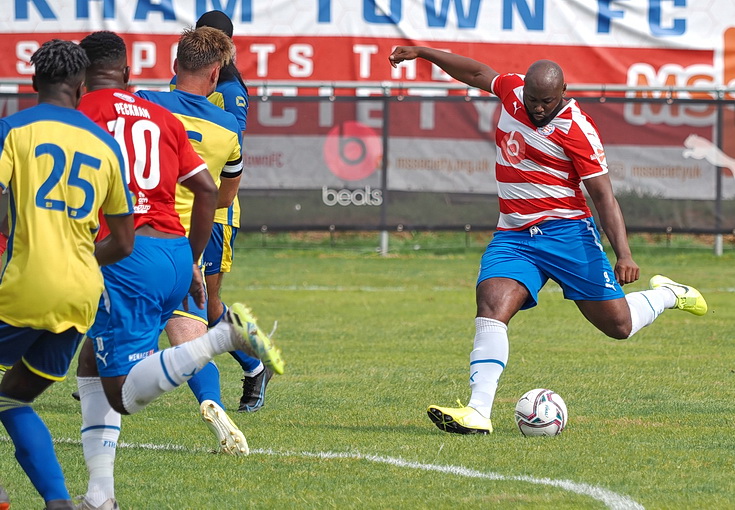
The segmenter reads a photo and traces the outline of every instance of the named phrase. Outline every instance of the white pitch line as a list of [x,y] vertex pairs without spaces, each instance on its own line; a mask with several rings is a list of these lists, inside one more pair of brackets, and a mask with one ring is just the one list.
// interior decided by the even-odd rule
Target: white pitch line
[[[527,476],[511,476],[490,472],[483,472],[459,466],[430,464],[410,461],[400,458],[348,452],[314,452],[278,451],[270,449],[251,449],[249,453],[278,456],[289,456],[322,459],[345,459],[362,460],[399,467],[427,471],[436,472],[468,478],[484,479],[496,481],[516,481],[549,486],[592,498],[599,501],[612,510],[645,510],[643,505],[628,497],[600,487],[568,480],[560,480]],[[188,448],[170,443],[162,445],[147,443],[132,443],[120,442],[117,447],[136,449],[160,451],[194,452],[210,452],[211,450],[203,448]],[[81,441],[68,438],[53,439],[57,443],[81,445]],[[0,436],[0,441],[11,441],[8,437]]]
[[[416,292],[419,287],[397,286],[340,286],[318,285],[248,285],[241,287],[225,284],[222,289],[232,291],[244,290],[255,291],[288,291],[331,292]],[[473,290],[472,286],[466,287],[433,287],[429,290],[437,292],[448,292],[468,290]]]
[[[222,290],[235,291],[261,291],[292,292],[296,291],[321,292],[387,292],[393,292],[398,293],[409,292],[414,293],[420,290],[424,292],[425,290],[418,287],[404,286],[388,286],[384,287],[368,286],[330,286],[308,285],[287,285],[283,286],[273,285],[249,285],[241,287],[233,285],[224,285]],[[436,286],[429,289],[430,292],[474,292],[474,286],[470,286],[463,287],[444,287]],[[541,290],[541,292],[561,292],[561,288],[557,287],[549,287]]]
[[[240,291],[244,290],[255,291],[279,291],[290,292],[297,291],[320,292],[394,292],[398,293],[407,292],[415,292],[421,289],[417,286],[352,286],[330,285],[252,285],[238,286],[230,284],[225,284],[222,289],[230,291]],[[466,286],[435,286],[430,288],[429,291],[434,292],[460,292],[468,290],[474,292],[474,285]],[[698,288],[703,294],[716,293],[730,293],[735,292],[735,288],[731,287],[725,287],[721,288]],[[540,290],[545,293],[559,293],[563,290],[557,285],[548,285]],[[646,288],[633,289],[630,291],[643,290]]]

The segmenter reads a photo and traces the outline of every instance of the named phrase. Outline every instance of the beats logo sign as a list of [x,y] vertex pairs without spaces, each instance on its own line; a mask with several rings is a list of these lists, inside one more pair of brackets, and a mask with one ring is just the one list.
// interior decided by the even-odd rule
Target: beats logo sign
[[362,180],[373,174],[380,165],[382,157],[382,141],[372,128],[355,121],[347,121],[336,126],[328,132],[324,145],[323,154],[326,165],[333,174],[343,180],[354,181]]

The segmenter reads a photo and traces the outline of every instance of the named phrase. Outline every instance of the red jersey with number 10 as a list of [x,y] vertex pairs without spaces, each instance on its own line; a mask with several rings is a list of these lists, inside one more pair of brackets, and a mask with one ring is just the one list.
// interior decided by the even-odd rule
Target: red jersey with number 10
[[497,155],[496,170],[500,211],[498,230],[522,230],[547,219],[580,219],[592,216],[580,186],[582,180],[604,174],[608,172],[603,146],[594,122],[582,111],[574,100],[570,100],[546,126],[538,127],[532,123],[526,111],[523,100],[524,76],[515,74],[501,74],[493,80],[491,88],[502,104],[496,134]]
[[[176,185],[203,170],[207,170],[207,166],[193,148],[181,122],[163,107],[119,89],[99,89],[83,96],[78,108],[102,128],[111,133],[121,147],[127,168],[125,174],[134,207],[135,229],[146,224],[159,231],[184,236],[185,232],[175,208]],[[109,235],[106,223],[101,221],[98,241]]]

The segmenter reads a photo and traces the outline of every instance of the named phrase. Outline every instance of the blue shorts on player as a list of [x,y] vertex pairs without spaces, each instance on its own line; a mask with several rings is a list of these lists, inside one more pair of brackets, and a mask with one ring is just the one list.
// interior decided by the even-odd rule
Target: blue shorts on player
[[21,359],[29,370],[39,376],[52,381],[59,381],[64,380],[83,335],[74,328],[58,333],[24,327],[15,327],[4,322],[0,321],[0,367],[8,369]]
[[92,338],[99,372],[102,377],[126,375],[137,362],[157,351],[159,337],[171,315],[187,295],[192,281],[192,256],[189,241],[184,237],[170,239],[136,236],[134,249],[131,255],[114,264],[102,268],[105,284],[105,291],[100,303],[95,322],[87,335]]
[[489,278],[500,277],[513,279],[524,285],[530,294],[522,309],[532,308],[538,303],[538,293],[548,280],[552,279],[560,285],[566,299],[599,301],[616,299],[624,297],[624,293],[615,278],[613,269],[603,249],[593,217],[577,220],[549,220],[520,231],[497,231],[482,257],[477,284]]
[[234,242],[239,228],[219,223],[214,223],[211,236],[203,254],[203,263],[205,275],[211,275],[230,272],[234,256]]

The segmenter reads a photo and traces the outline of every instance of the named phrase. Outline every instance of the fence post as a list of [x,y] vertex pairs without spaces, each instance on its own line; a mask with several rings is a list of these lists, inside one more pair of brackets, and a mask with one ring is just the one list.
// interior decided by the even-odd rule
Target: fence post
[[[715,218],[715,232],[714,254],[717,256],[723,256],[723,236],[720,231],[722,227],[722,208],[723,168],[718,166],[716,169],[716,177]],[[720,89],[717,95],[718,99],[717,108],[717,119],[716,124],[717,130],[716,137],[717,147],[721,152],[723,141],[723,112],[724,92]]]
[[382,202],[380,213],[380,255],[387,256],[389,249],[389,238],[387,228],[387,220],[389,193],[388,192],[388,153],[389,131],[389,114],[391,91],[389,87],[384,87],[383,100],[382,148],[381,175]]

